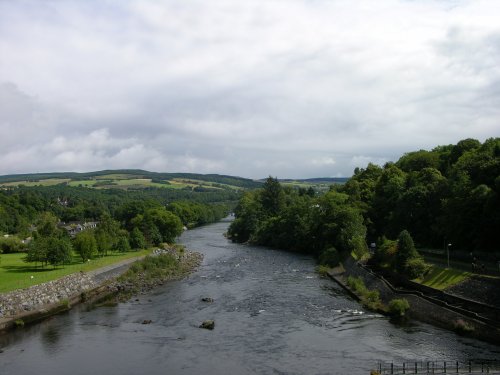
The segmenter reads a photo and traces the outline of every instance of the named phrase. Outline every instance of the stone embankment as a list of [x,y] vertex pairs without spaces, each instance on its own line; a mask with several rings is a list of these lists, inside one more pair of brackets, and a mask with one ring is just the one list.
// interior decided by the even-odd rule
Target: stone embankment
[[80,272],[66,276],[60,279],[32,286],[28,288],[14,291],[0,295],[0,318],[15,316],[27,312],[36,310],[42,306],[53,304],[69,299],[76,294],[80,294],[96,288],[98,284],[94,276],[89,274]]
[[410,316],[418,320],[448,329],[460,332],[463,325],[467,328],[467,334],[476,338],[496,343],[500,343],[500,329],[498,325],[498,321],[486,318],[481,318],[477,313],[465,309],[460,306],[455,306],[450,304],[437,296],[429,297],[419,291],[413,290],[405,290],[401,288],[396,288],[383,278],[369,270],[350,258],[343,264],[344,268],[335,270],[329,273],[329,276],[352,293],[347,286],[346,280],[348,276],[353,276],[362,278],[367,288],[371,290],[378,290],[383,303],[387,304],[393,299],[399,299],[404,298],[409,302],[410,308],[409,312]]
[[[51,315],[68,309],[73,305],[86,300],[100,298],[105,295],[113,294],[118,291],[126,290],[128,285],[116,279],[127,271],[131,264],[144,258],[143,256],[130,259],[96,270],[87,273],[81,272],[69,275],[56,280],[32,286],[28,288],[13,291],[8,293],[0,294],[0,331],[6,330],[16,325],[16,321],[29,322],[37,321]],[[161,280],[149,280],[139,284],[139,290],[135,287],[133,291],[145,292],[168,280],[184,277],[200,265],[203,258],[201,254],[184,250],[180,253],[174,248],[156,249],[151,256],[170,254],[178,261],[179,269],[168,278]]]

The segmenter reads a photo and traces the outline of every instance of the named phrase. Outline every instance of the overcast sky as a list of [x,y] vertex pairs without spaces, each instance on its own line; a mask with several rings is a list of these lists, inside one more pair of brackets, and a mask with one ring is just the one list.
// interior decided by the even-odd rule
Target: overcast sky
[[91,1],[0,0],[0,174],[57,171],[87,171],[122,168],[140,168],[153,171],[217,173],[259,178],[271,175],[281,178],[352,175],[354,167],[365,167],[369,161],[381,164],[398,158],[404,152],[425,149],[471,137],[481,140],[500,135],[500,0],[183,0]]

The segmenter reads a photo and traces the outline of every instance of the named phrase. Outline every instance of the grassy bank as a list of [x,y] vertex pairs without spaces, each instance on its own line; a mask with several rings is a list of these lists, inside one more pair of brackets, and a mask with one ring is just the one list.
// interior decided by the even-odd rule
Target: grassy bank
[[40,265],[36,266],[30,263],[26,263],[22,260],[26,255],[22,253],[8,254],[2,254],[0,257],[0,293],[11,291],[17,289],[24,288],[60,278],[69,274],[82,271],[87,272],[116,263],[123,260],[149,254],[152,250],[142,250],[142,251],[122,253],[109,253],[107,257],[93,259],[90,262],[82,263],[81,257],[77,255],[73,255],[71,263],[67,265],[55,267],[47,266],[43,268]]
[[121,300],[128,299],[131,295],[147,291],[170,280],[180,279],[186,276],[199,266],[203,258],[201,254],[185,250],[183,246],[175,245],[166,249],[164,253],[148,256],[142,260],[134,263],[123,275],[119,277],[115,283],[116,288],[120,292],[119,299]]
[[419,283],[436,289],[443,290],[459,283],[469,278],[472,274],[469,272],[464,271],[450,268],[451,269],[439,267],[434,265],[428,273],[424,277],[412,280]]

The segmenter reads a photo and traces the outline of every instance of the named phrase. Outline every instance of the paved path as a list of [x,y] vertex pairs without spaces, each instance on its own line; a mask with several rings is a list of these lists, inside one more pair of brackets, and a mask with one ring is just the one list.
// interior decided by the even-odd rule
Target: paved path
[[145,255],[140,256],[124,260],[101,268],[88,272],[88,274],[95,278],[96,281],[100,283],[106,280],[119,276],[127,270],[131,264],[137,261],[145,258]]

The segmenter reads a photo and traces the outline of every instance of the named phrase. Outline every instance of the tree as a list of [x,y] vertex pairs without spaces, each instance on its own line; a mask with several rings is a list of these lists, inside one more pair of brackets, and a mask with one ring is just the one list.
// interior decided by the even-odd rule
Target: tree
[[135,227],[130,234],[130,246],[134,249],[142,249],[146,247],[146,241],[144,236],[140,230],[138,229],[140,228]]
[[106,213],[100,217],[98,226],[95,231],[95,237],[97,242],[98,248],[98,252],[102,255],[106,256],[109,250],[110,252],[116,244],[117,240],[117,235],[119,231],[119,223],[112,219],[110,215]]
[[415,248],[413,240],[410,234],[407,230],[403,230],[398,236],[398,240],[396,258],[396,270],[401,273],[405,273],[407,262],[420,256]]
[[47,262],[54,266],[61,264],[69,263],[71,260],[72,245],[68,238],[64,237],[60,238],[54,237],[49,237],[47,240]]
[[263,189],[260,195],[260,198],[264,212],[269,216],[274,216],[278,214],[284,205],[284,194],[283,189],[277,178],[269,176],[266,180],[264,184]]
[[127,252],[131,250],[131,247],[128,238],[125,236],[119,236],[118,239],[116,247],[117,251],[121,252],[122,253]]
[[87,260],[92,258],[96,254],[98,249],[96,240],[93,233],[88,230],[79,233],[75,236],[74,243],[74,247],[76,251],[81,257],[83,262]]
[[47,237],[54,235],[56,235],[59,230],[57,227],[59,221],[57,217],[53,213],[49,212],[43,212],[39,217],[37,223],[37,233],[42,236]]

